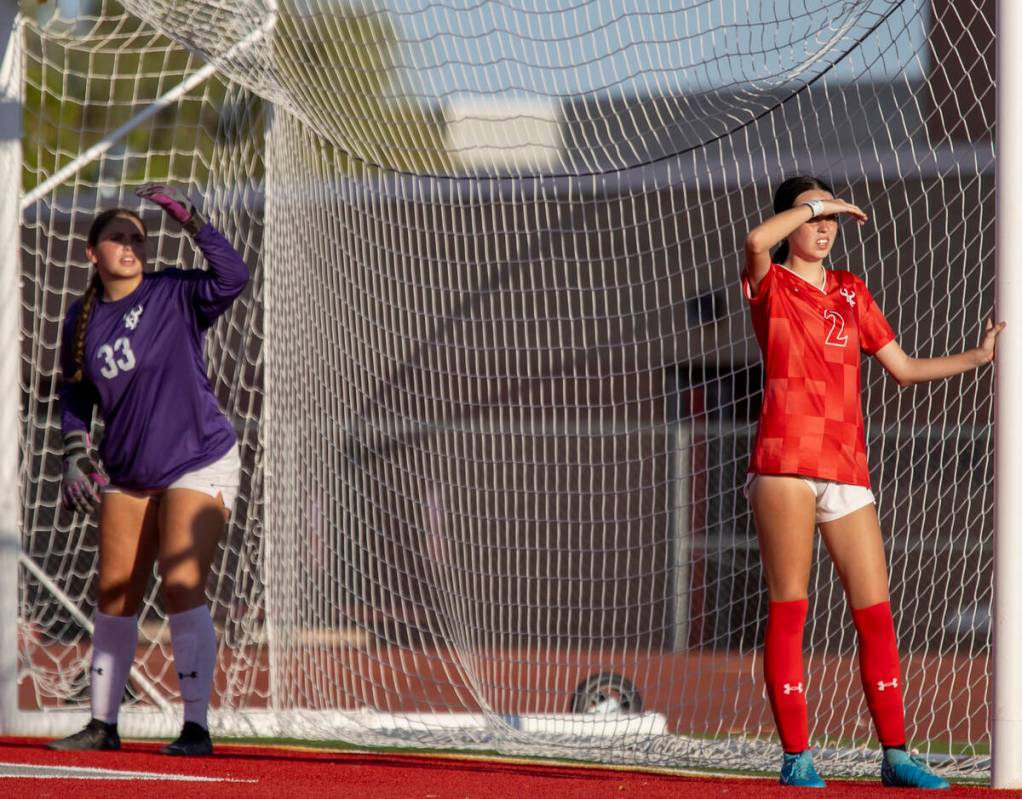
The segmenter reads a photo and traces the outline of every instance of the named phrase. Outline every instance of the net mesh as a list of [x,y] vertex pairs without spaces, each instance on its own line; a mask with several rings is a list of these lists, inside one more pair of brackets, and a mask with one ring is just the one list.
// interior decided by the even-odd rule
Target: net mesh
[[[189,189],[254,269],[254,284],[210,336],[210,378],[243,443],[244,487],[207,591],[222,640],[214,725],[239,730],[269,711],[269,733],[373,743],[473,747],[611,761],[774,768],[777,749],[758,662],[767,606],[743,483],[763,376],[738,282],[743,235],[763,217],[778,180],[796,172],[822,175],[871,214],[869,226],[843,230],[831,261],[864,277],[907,351],[927,357],[972,346],[993,299],[993,13],[990,2],[712,2],[640,13],[608,1],[550,11],[545,3],[279,2],[62,2],[26,17],[22,491],[24,527],[20,669],[22,707],[51,715],[86,702],[88,622],[94,603],[95,528],[58,510],[60,428],[54,400],[60,320],[87,280],[83,235],[97,209],[129,200],[139,181],[167,178]],[[900,391],[870,362],[863,377],[871,467],[887,542],[911,739],[952,774],[985,774],[988,766],[992,406],[990,372]],[[855,665],[854,627],[826,555],[814,567],[806,660],[812,737],[829,774],[874,771],[875,744]],[[147,599],[129,710],[144,718],[173,718],[177,691],[156,583]],[[47,178],[207,63],[215,72],[53,187]],[[154,263],[195,262],[188,239],[149,215]]]

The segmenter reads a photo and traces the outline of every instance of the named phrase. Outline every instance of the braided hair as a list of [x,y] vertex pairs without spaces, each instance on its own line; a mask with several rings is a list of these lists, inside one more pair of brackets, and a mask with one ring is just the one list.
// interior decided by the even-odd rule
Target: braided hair
[[[65,380],[70,383],[80,383],[84,378],[83,369],[87,328],[94,306],[102,294],[103,286],[99,273],[95,272],[82,299],[82,307],[77,319],[72,342],[72,360],[75,368],[71,376],[65,376]],[[126,218],[136,221],[145,233],[144,223],[138,214],[126,208],[114,208],[103,211],[95,217],[87,236],[87,246],[95,249],[105,228],[116,218]]]
[[[816,190],[825,191],[833,195],[833,190],[826,182],[818,178],[810,176],[797,176],[786,179],[779,185],[774,195],[773,208],[775,215],[792,208],[797,197],[805,191]],[[782,264],[787,260],[789,253],[789,246],[786,239],[779,246],[772,256],[772,262]]]

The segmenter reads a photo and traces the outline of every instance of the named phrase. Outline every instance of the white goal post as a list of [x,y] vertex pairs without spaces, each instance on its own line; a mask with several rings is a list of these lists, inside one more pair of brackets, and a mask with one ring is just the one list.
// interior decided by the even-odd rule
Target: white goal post
[[[341,739],[361,744],[482,749],[628,763],[775,768],[777,747],[759,673],[765,603],[755,538],[741,486],[761,390],[760,360],[739,288],[740,237],[768,211],[772,189],[792,172],[818,173],[870,212],[870,226],[843,230],[833,261],[864,277],[909,352],[936,356],[974,346],[994,299],[994,258],[998,258],[997,314],[1010,322],[995,370],[899,392],[872,363],[862,373],[871,464],[887,545],[912,740],[942,773],[1015,785],[1020,776],[1000,753],[1018,747],[1021,689],[1000,679],[1020,671],[1013,639],[990,625],[1019,615],[1009,570],[1022,559],[1010,534],[1012,451],[992,439],[1011,435],[1018,348],[1012,346],[1010,239],[1015,198],[1014,70],[1002,60],[994,82],[994,0],[869,0],[857,4],[770,0],[741,15],[728,1],[651,13],[599,3],[555,15],[545,2],[424,6],[411,0],[192,0],[49,0],[19,17],[21,57],[3,60],[4,109],[21,102],[25,138],[4,115],[0,175],[24,174],[25,193],[0,200],[0,231],[17,228],[22,266],[3,261],[0,282],[22,300],[2,317],[21,350],[0,357],[0,373],[20,388],[0,406],[0,428],[13,442],[1,455],[0,539],[0,723],[5,731],[60,734],[85,720],[96,542],[93,523],[61,511],[57,349],[62,318],[88,279],[83,233],[99,208],[134,203],[133,188],[147,179],[180,184],[244,255],[254,282],[208,339],[211,385],[240,435],[243,489],[207,590],[220,641],[213,733]],[[812,735],[827,773],[871,774],[876,751],[855,664],[854,630],[827,558],[816,561],[806,642]],[[128,735],[176,732],[178,696],[156,580],[141,612],[141,638],[121,725]],[[149,212],[151,267],[201,265],[187,238]],[[1018,34],[1016,9],[997,18]]]
[[[19,445],[18,398],[14,391],[0,391],[0,489],[0,620],[0,696],[0,732],[14,729],[17,712],[18,650],[17,619],[20,615],[18,596],[18,557],[20,550],[18,472]],[[4,242],[0,257],[0,291],[6,297],[16,297],[20,291],[19,255],[21,148],[21,106],[22,90],[20,32],[15,3],[5,3],[0,8],[0,169],[0,241]],[[0,385],[12,387],[18,384],[18,349],[12,345],[0,353]],[[15,343],[20,337],[17,303],[7,302],[0,311],[0,336]]]
[[[1016,400],[1022,390],[1022,347],[1014,336],[998,353],[997,398],[995,562],[993,723],[992,728],[992,785],[996,788],[1022,788],[1022,679],[1022,638],[1018,634],[1018,619],[1022,617],[1022,582],[1017,578],[1022,559],[1022,537],[1017,530],[1022,506],[1017,486],[1022,485],[1022,464],[1014,455],[1022,445],[1022,405]],[[999,0],[997,8],[998,37],[997,58],[997,227],[997,313],[999,319],[1022,319],[1022,281],[1015,254],[1022,251],[1022,226],[1015,223],[1022,218],[1022,24],[1022,6],[1009,0]]]

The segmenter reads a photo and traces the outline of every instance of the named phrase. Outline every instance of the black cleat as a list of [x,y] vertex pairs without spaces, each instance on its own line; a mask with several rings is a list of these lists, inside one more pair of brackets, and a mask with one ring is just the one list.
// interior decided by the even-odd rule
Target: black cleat
[[168,755],[181,756],[207,756],[213,754],[213,745],[208,730],[194,722],[185,722],[181,732],[178,738],[161,749],[161,753]]
[[82,730],[65,738],[47,744],[47,749],[63,751],[115,751],[120,749],[120,741],[116,724],[110,724],[97,719],[93,718]]

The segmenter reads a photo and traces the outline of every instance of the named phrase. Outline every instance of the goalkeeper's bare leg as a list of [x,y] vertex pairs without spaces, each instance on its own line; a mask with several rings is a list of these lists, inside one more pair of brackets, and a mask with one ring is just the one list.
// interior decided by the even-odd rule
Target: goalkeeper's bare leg
[[158,560],[163,583],[164,602],[170,623],[175,664],[184,708],[184,723],[180,736],[161,750],[166,754],[198,756],[212,754],[213,748],[208,729],[207,715],[216,663],[217,641],[205,594],[205,587],[212,562],[225,529],[228,513],[222,495],[212,496],[201,491],[185,488],[170,488],[164,494],[160,510],[160,542]]
[[100,750],[116,750],[121,747],[117,728],[118,714],[137,646],[137,614],[142,604],[157,552],[158,528],[158,500],[142,494],[112,490],[103,492],[99,512],[98,608],[94,621],[90,690],[92,718],[84,729],[68,737],[48,744],[48,748],[65,751]]

